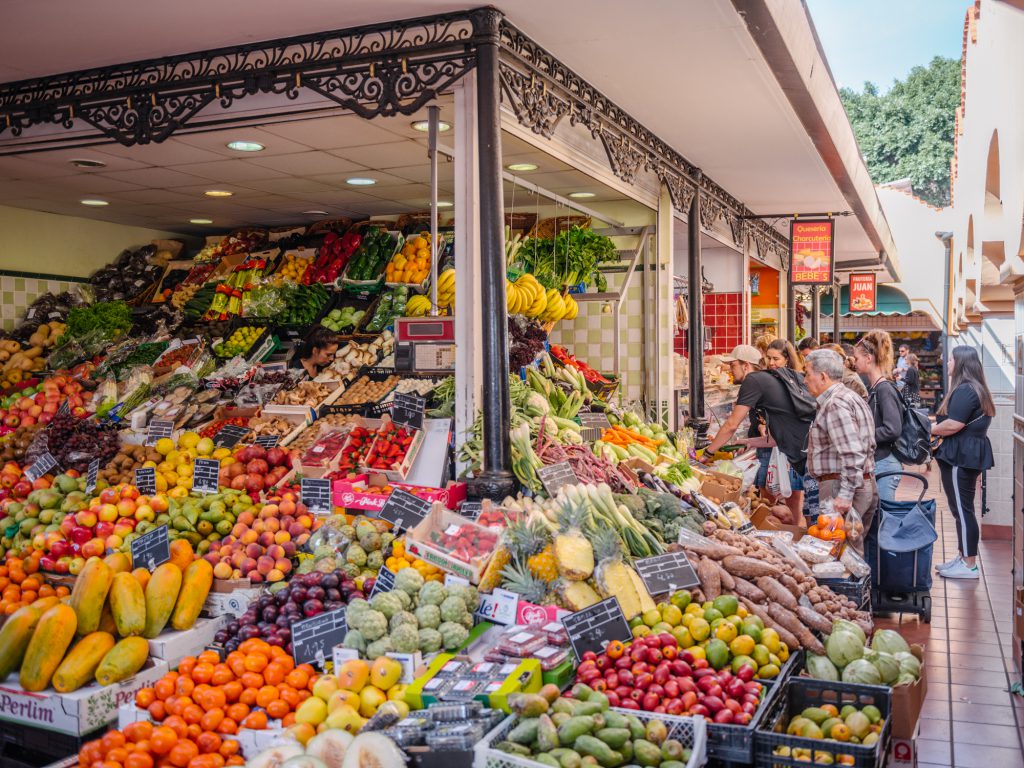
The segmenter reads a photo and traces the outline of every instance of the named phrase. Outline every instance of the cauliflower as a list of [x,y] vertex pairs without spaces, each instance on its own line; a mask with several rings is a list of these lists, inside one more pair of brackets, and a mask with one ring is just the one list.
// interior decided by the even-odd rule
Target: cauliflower
[[424,584],[423,576],[414,568],[408,567],[399,571],[396,577],[395,584],[395,589],[400,590],[412,596],[417,595]]
[[343,645],[345,648],[355,650],[363,654],[366,652],[366,640],[358,630],[349,630],[344,638]]
[[431,653],[439,651],[442,648],[443,638],[438,630],[430,628],[419,629],[418,635],[419,643],[419,650],[423,653]]
[[358,626],[354,628],[359,630],[365,639],[371,642],[378,640],[386,634],[388,629],[388,621],[384,614],[375,610],[369,610],[359,616]]
[[418,632],[414,625],[403,624],[392,631],[390,637],[395,651],[402,653],[412,653],[418,650],[419,644]]
[[461,622],[463,617],[467,612],[465,603],[460,596],[451,595],[444,600],[440,607],[440,613],[442,621],[449,622]]
[[479,596],[476,588],[468,585],[457,584],[448,587],[449,596],[456,596],[462,599],[465,604],[467,611],[472,614],[479,607]]
[[387,635],[367,645],[366,654],[368,659],[373,660],[395,650],[391,638]]
[[370,604],[373,609],[382,613],[388,619],[403,609],[401,601],[397,596],[390,592],[380,592],[371,599]]
[[395,613],[391,618],[389,624],[389,629],[391,633],[394,633],[395,629],[404,624],[410,624],[414,629],[418,629],[418,622],[416,618],[412,613],[403,610]]
[[441,635],[444,648],[449,651],[457,649],[467,641],[470,633],[462,625],[450,622],[445,622],[440,625],[438,630]]
[[447,589],[439,582],[431,581],[426,583],[419,589],[418,600],[419,605],[433,605],[440,606],[448,596]]
[[424,628],[437,629],[441,622],[441,616],[439,607],[435,605],[422,605],[415,611],[415,617],[420,628]]

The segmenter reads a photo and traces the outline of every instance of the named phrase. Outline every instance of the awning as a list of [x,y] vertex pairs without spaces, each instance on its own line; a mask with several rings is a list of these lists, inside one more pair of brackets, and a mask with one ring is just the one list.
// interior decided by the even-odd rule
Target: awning
[[[907,296],[899,289],[888,285],[877,285],[876,311],[870,312],[849,313],[849,286],[844,284],[841,288],[840,301],[840,312],[841,316],[909,315],[912,310],[911,303]],[[833,302],[830,296],[823,296],[821,303],[821,315],[832,316]]]

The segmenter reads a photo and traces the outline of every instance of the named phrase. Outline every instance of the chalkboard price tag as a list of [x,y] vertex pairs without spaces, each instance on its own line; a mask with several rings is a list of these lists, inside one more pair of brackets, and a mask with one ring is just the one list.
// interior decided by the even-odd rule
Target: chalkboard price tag
[[303,478],[300,483],[301,491],[301,500],[312,514],[329,514],[333,511],[332,494],[332,481],[328,479],[319,479]]
[[394,396],[391,414],[392,421],[396,424],[422,430],[426,400],[423,398],[410,393],[401,393]]
[[98,474],[100,466],[100,461],[98,458],[92,460],[88,466],[87,475],[86,494],[92,494],[96,487],[98,479]]
[[220,461],[216,459],[198,458],[194,461],[193,484],[192,490],[197,493],[217,493],[219,489]]
[[388,522],[392,523],[396,532],[413,528],[423,520],[430,511],[432,503],[400,489],[395,489],[391,494],[380,510],[379,517]]
[[147,429],[147,434],[145,444],[148,446],[154,445],[159,440],[163,438],[169,438],[173,435],[174,422],[170,420],[164,420],[154,419],[149,422]]
[[225,425],[216,434],[214,438],[215,445],[226,448],[232,448],[239,443],[242,438],[251,431],[248,427],[233,425]]
[[334,646],[342,643],[347,632],[346,608],[341,608],[292,623],[291,628],[293,650],[292,654],[296,664],[310,663],[322,669],[326,660],[331,659]]
[[599,602],[581,611],[563,617],[561,621],[565,628],[577,659],[582,660],[583,654],[589,651],[600,653],[608,642],[617,640],[627,642],[632,639],[632,634],[617,599],[613,596]]
[[33,464],[25,469],[24,473],[26,477],[30,482],[34,482],[52,470],[58,467],[59,465],[55,458],[47,451],[39,457]]
[[132,540],[131,545],[131,554],[134,567],[142,567],[152,571],[161,564],[170,560],[168,529],[165,524],[144,534]]
[[636,560],[634,564],[636,569],[648,591],[652,596],[695,587],[700,583],[691,563],[683,552],[675,552]]
[[61,404],[57,411],[57,415],[66,415],[70,414],[70,403],[69,399],[65,399]]
[[151,496],[156,494],[156,471],[154,467],[141,467],[135,469],[134,475],[135,485],[141,495]]
[[570,464],[566,461],[537,469],[537,474],[543,484],[548,496],[553,498],[563,486],[567,485],[578,484],[578,479]]
[[460,515],[469,519],[476,521],[482,512],[482,501],[470,501],[466,500],[461,504],[458,511]]
[[373,588],[367,598],[371,599],[375,594],[393,591],[395,586],[396,574],[386,567],[382,566],[379,571]]
[[279,435],[260,435],[255,438],[254,443],[268,450],[271,448],[276,447],[281,439]]

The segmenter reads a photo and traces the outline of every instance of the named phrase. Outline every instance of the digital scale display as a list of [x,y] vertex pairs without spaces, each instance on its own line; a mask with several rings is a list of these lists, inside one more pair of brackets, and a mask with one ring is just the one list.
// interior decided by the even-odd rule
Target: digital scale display
[[396,369],[407,371],[426,372],[452,372],[455,367],[455,319],[451,317],[439,317],[435,318],[396,318]]

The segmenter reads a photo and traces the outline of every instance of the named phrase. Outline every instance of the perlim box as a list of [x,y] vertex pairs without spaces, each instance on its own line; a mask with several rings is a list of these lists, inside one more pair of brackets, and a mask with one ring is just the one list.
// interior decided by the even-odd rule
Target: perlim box
[[477,584],[496,548],[498,535],[494,530],[479,525],[445,508],[443,504],[434,503],[428,515],[407,534],[406,549],[408,553],[442,569]]

